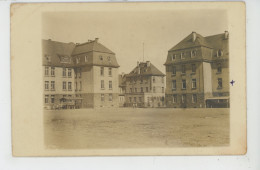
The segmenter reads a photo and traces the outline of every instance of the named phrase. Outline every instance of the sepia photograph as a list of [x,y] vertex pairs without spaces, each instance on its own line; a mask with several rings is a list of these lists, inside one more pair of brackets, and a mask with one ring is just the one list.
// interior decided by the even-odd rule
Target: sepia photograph
[[[216,154],[221,154],[224,148],[231,148],[232,134],[231,111],[236,105],[232,104],[232,100],[238,99],[229,91],[239,83],[243,85],[237,89],[242,91],[246,81],[241,83],[231,72],[231,63],[237,67],[241,67],[230,59],[235,57],[237,33],[230,19],[231,15],[227,4],[219,3],[224,6],[219,8],[210,3],[202,3],[202,6],[191,4],[187,6],[181,3],[171,3],[169,8],[164,7],[163,3],[156,9],[156,3],[127,3],[93,4],[81,6],[79,11],[72,5],[64,4],[59,7],[52,4],[46,4],[37,8],[42,9],[38,17],[38,34],[34,38],[38,45],[36,54],[37,62],[37,92],[34,99],[39,101],[38,110],[42,110],[40,125],[41,140],[44,152],[55,153],[73,150],[74,156],[77,151],[91,150],[99,150],[98,154],[94,152],[85,155],[107,155],[103,150],[131,150],[127,152],[109,152],[108,155],[135,155],[131,151],[151,149],[172,149],[184,150],[185,154],[199,153],[187,150],[192,149],[198,150],[210,148],[201,154],[212,154],[214,149],[221,150]],[[155,150],[148,153],[138,151],[136,155],[146,155],[157,154],[167,155],[175,153]],[[241,92],[241,107],[245,107],[245,98]],[[247,137],[243,137],[239,142],[246,149],[244,142]],[[240,52],[242,65],[246,57]],[[240,149],[229,153],[244,152]],[[245,46],[243,36],[240,43]],[[245,70],[245,64],[240,71]],[[242,117],[247,113],[241,112]],[[244,125],[242,131],[247,130]],[[17,10],[17,5],[12,8]],[[237,3],[239,9],[241,4]],[[243,80],[244,72],[241,76]]]

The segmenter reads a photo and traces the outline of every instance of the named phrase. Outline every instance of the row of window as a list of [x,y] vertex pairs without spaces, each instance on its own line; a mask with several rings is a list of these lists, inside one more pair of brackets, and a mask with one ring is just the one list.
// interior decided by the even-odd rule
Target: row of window
[[[148,104],[150,101],[164,101],[164,97],[160,97],[159,96],[155,97],[147,97]],[[135,97],[129,97],[129,101],[130,103],[135,102],[136,103],[137,102],[143,102],[142,99],[142,97],[137,97],[139,98]],[[138,98],[138,101],[137,100]]]
[[[45,76],[55,76],[55,67],[50,67],[46,66],[45,69]],[[65,76],[71,77],[72,75],[72,69],[70,68],[63,68],[62,75],[63,77],[67,77]]]
[[[136,83],[137,82],[137,78],[131,78],[130,81],[132,83]],[[156,83],[156,78],[154,75],[152,78],[153,83]],[[143,77],[141,77],[140,80],[140,84],[143,84],[144,83]],[[161,77],[161,83],[164,83],[164,77]],[[145,82],[146,83],[147,83],[147,79]]]
[[[197,56],[197,50],[193,50],[189,52],[184,53],[186,52],[182,52],[178,54],[172,54],[171,56],[171,60],[173,60],[177,59],[178,55],[180,59],[185,59],[185,58],[190,56],[192,58]],[[223,56],[224,52],[223,54],[223,50],[220,49],[216,51],[216,55],[214,56],[218,57]]]
[[[113,101],[113,95],[110,93],[108,97],[109,97],[108,100],[109,101]],[[101,94],[101,101],[104,102],[105,100],[105,94]]]
[[[197,85],[196,79],[192,79],[191,83],[191,87],[192,89],[196,89]],[[222,78],[218,78],[218,83],[217,81],[218,85],[217,83],[217,88],[220,88],[218,89],[222,88],[222,84],[223,86],[222,82]],[[172,90],[176,90],[177,89],[177,85],[176,80],[172,80]],[[186,89],[187,88],[186,79],[182,79],[182,86],[181,84],[182,89]]]
[[[103,76],[104,76],[104,67],[100,67],[100,75]],[[112,76],[112,68],[109,67],[108,70],[108,75],[111,76]]]
[[[186,65],[181,65],[181,74],[186,74]],[[221,73],[222,71],[222,67],[220,63],[218,63],[217,66],[217,73]],[[191,64],[191,71],[192,73],[196,73],[196,65],[195,64]],[[176,67],[178,66],[172,66],[172,75],[176,75]]]
[[[45,104],[46,104],[50,103],[48,102],[53,103],[51,104],[55,103],[55,95],[45,95],[45,99],[44,100]],[[69,98],[73,96],[72,95],[68,95],[68,96]],[[67,95],[63,95],[63,97],[64,99]],[[49,100],[49,96],[50,98],[51,96],[50,101]],[[78,96],[77,94],[76,97],[78,97]],[[81,96],[82,95],[79,96],[80,98]]]
[[[101,80],[101,89],[104,90],[105,88],[105,81],[103,80]],[[112,81],[110,79],[109,84],[109,90],[112,90],[113,86],[112,85]]]
[[[130,93],[136,92],[134,93],[142,92],[140,93],[147,92],[149,92],[149,88],[147,87],[143,88],[145,87],[141,87],[139,92],[138,88],[130,88]],[[161,87],[161,92],[164,93],[164,87]],[[153,87],[153,91],[155,94],[156,90],[156,87]],[[150,89],[151,91],[151,86]],[[144,90],[145,88],[145,91]]]
[[[76,57],[76,64],[79,64],[81,62],[81,58],[80,57]],[[89,61],[89,57],[88,56],[84,56],[84,61],[87,62]],[[100,54],[99,58],[102,62],[103,61],[104,57],[101,55]],[[109,56],[107,56],[107,59],[110,63],[111,61],[111,57]]]
[[[197,103],[197,94],[192,94],[191,98],[191,102],[193,103]],[[187,102],[186,95],[187,94],[182,94],[181,97],[181,103],[186,103]],[[177,94],[174,94],[173,97],[173,103],[177,103]]]

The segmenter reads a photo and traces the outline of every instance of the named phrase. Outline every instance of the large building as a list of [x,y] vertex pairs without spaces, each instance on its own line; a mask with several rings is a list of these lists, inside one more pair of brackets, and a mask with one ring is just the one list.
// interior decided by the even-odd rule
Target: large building
[[165,64],[166,68],[166,102],[168,107],[186,108],[197,107],[229,107],[229,50],[228,46],[229,42],[229,33],[226,31],[221,34],[204,37],[197,33],[193,32],[168,51],[167,59]]
[[165,75],[159,70],[149,61],[145,62],[137,62],[137,66],[128,74],[125,75],[126,79],[125,80],[126,89],[125,94],[125,106],[130,107],[164,107],[165,91],[164,79]]
[[82,108],[105,107],[118,107],[118,64],[114,53],[99,42],[97,38],[94,40],[89,40],[88,42],[80,44],[58,42],[50,40],[43,40],[42,43],[43,62],[44,72],[44,107],[49,109],[64,108]]

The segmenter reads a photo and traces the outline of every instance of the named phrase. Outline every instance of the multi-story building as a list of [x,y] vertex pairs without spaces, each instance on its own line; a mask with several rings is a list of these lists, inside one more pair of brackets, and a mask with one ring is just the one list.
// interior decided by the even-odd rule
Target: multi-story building
[[124,107],[125,105],[125,101],[126,85],[126,77],[124,73],[123,73],[119,75],[119,105],[120,107]]
[[197,33],[193,32],[168,51],[167,59],[165,64],[166,68],[166,102],[168,107],[180,107],[184,108],[189,107],[229,107],[229,50],[228,46],[229,38],[229,34],[226,30],[225,33],[221,34],[204,37]]
[[128,74],[124,76],[126,76],[126,82],[125,105],[129,107],[164,107],[165,92],[163,91],[165,90],[164,79],[165,75],[159,70],[149,61],[145,62],[137,62],[137,66]]
[[114,53],[99,42],[97,38],[94,40],[89,40],[88,42],[80,44],[56,42],[49,40],[42,40],[43,55],[44,79],[45,86],[44,97],[44,106],[47,108],[56,108],[66,101],[66,108],[72,108],[105,107],[118,107],[118,64]]

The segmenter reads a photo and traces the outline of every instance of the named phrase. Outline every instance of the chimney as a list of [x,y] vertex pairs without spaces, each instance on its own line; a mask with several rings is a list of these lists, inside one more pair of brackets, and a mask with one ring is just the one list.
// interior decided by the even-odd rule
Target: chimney
[[227,31],[225,31],[225,39],[228,39],[229,35],[229,32]]
[[99,38],[95,38],[95,42],[98,42]]
[[150,67],[150,61],[146,61],[147,67]]
[[192,42],[195,42],[196,38],[196,32],[192,32]]

